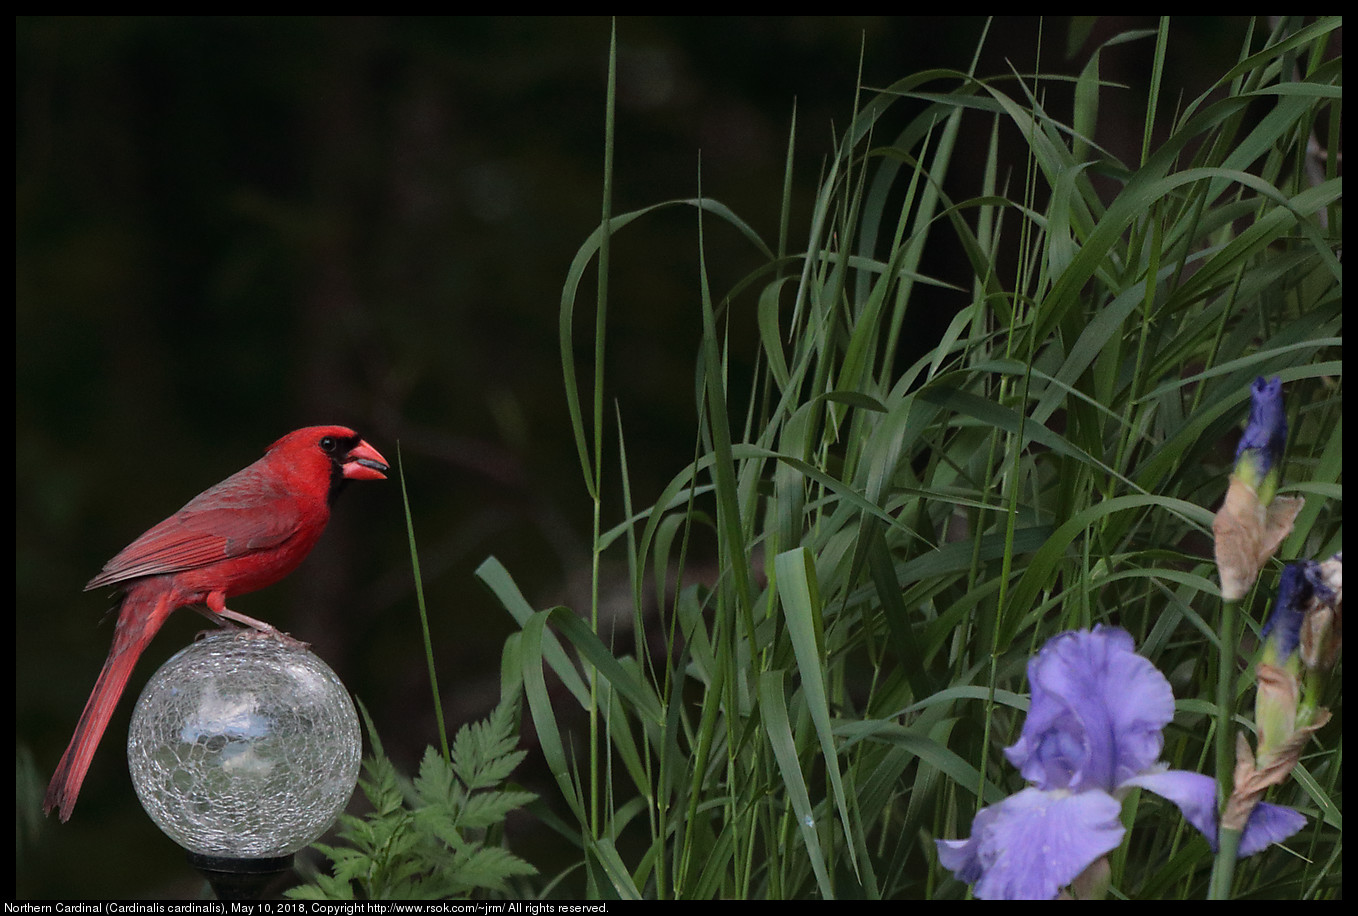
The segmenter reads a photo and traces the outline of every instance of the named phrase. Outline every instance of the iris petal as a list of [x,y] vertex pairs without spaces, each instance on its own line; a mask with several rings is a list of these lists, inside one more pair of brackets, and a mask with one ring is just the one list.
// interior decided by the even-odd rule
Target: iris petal
[[1031,787],[981,811],[974,820],[971,839],[964,841],[937,841],[940,862],[964,882],[973,883],[975,896],[981,899],[1054,899],[1061,888],[1069,884],[1093,862],[1119,845],[1125,830],[1119,820],[1120,805],[1110,794],[1094,791],[1073,794],[1062,791],[1047,792]]
[[[1171,801],[1180,809],[1187,821],[1206,837],[1213,852],[1217,851],[1218,835],[1215,780],[1205,775],[1182,770],[1169,770],[1163,772],[1143,774],[1128,780],[1124,785],[1142,787]],[[1248,819],[1239,844],[1238,857],[1243,858],[1261,851],[1272,844],[1286,840],[1305,826],[1306,818],[1299,812],[1287,807],[1262,802],[1253,809]]]
[[1197,773],[1179,770],[1166,771],[1142,774],[1127,780],[1124,785],[1144,788],[1174,803],[1180,810],[1188,822],[1203,834],[1215,850],[1217,835],[1216,781],[1211,777]]
[[1074,790],[1097,788],[1111,792],[1121,781],[1154,765],[1163,746],[1162,728],[1173,718],[1173,693],[1167,680],[1148,660],[1136,654],[1131,636],[1121,629],[1097,626],[1091,631],[1074,631],[1052,638],[1030,662],[1028,670],[1033,697],[1019,740],[1004,752],[1027,780],[1044,789],[1067,788]]
[[1284,841],[1302,829],[1306,823],[1306,817],[1294,809],[1261,801],[1250,814],[1240,841],[1238,856],[1243,858],[1261,851],[1272,844]]

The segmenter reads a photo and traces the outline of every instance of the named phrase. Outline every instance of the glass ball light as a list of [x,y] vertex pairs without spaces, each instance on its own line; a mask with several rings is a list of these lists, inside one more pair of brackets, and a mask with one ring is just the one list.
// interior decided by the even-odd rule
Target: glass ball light
[[356,783],[361,759],[361,736],[353,702],[334,672],[301,644],[246,631],[223,631],[194,642],[167,661],[149,680],[134,709],[128,740],[129,768],[140,802],[158,827],[193,855],[237,859],[287,857],[318,839],[345,808]]

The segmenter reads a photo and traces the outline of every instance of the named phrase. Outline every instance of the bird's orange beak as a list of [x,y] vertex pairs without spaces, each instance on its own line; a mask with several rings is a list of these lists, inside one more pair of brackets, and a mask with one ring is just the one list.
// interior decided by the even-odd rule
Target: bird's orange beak
[[389,471],[389,465],[385,458],[374,448],[365,441],[362,440],[347,454],[341,468],[344,477],[349,479],[370,480],[386,479],[385,472]]

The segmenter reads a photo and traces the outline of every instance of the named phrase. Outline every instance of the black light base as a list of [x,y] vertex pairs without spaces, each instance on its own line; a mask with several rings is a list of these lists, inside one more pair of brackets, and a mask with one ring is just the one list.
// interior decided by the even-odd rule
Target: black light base
[[252,900],[261,899],[268,886],[278,877],[293,868],[294,855],[266,858],[235,858],[205,855],[189,852],[188,857],[189,863],[202,874],[212,887],[218,900]]

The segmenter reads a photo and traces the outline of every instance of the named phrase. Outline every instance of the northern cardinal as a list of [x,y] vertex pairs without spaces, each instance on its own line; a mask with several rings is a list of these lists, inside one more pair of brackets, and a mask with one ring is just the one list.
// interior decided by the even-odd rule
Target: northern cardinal
[[329,519],[331,504],[348,480],[383,480],[389,465],[380,453],[350,429],[340,426],[316,426],[297,430],[276,441],[259,460],[207,490],[123,549],[85,586],[86,590],[119,583],[123,593],[111,650],[45,795],[44,811],[59,810],[61,821],[68,821],[96,749],[137,660],[172,611],[185,606],[206,605],[206,615],[222,624],[226,618],[278,635],[272,626],[227,609],[224,600],[274,584],[295,569],[314,547]]

